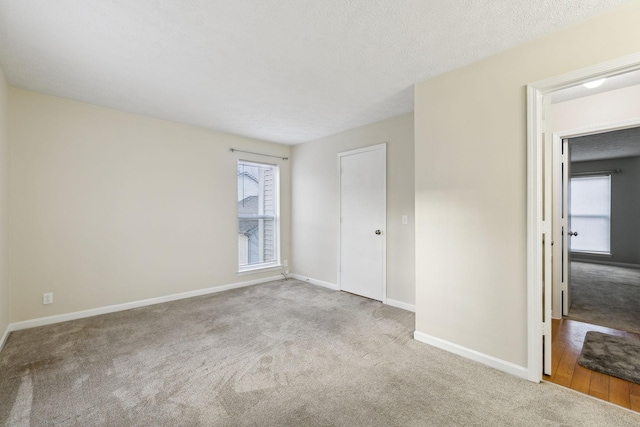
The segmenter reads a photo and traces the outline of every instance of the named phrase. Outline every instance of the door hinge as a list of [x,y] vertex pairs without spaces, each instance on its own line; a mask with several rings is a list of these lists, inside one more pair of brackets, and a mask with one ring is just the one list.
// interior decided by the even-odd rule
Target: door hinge
[[551,329],[550,324],[548,324],[545,322],[543,322],[542,325],[542,334],[546,336],[550,336],[551,334]]
[[551,232],[551,225],[550,221],[542,221],[541,224],[541,230],[543,234],[547,234]]
[[562,290],[563,292],[567,292],[568,290],[568,286],[566,282],[562,283]]

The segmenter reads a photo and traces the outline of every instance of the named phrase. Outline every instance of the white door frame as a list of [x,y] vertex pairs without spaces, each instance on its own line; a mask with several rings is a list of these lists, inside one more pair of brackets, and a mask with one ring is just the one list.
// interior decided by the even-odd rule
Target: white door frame
[[[563,140],[576,138],[589,135],[611,132],[631,128],[640,127],[640,116],[638,118],[620,121],[612,122],[605,124],[560,131],[553,133],[553,140],[559,140],[562,145]],[[560,155],[560,147],[557,149],[554,148],[553,157]],[[561,309],[561,316],[553,318],[558,319],[565,315],[563,307]],[[554,187],[561,183],[554,180],[553,183]],[[570,262],[569,260],[567,268],[570,268]],[[555,222],[556,218],[554,216],[553,221]],[[570,163],[570,158],[566,161]]]
[[[635,54],[550,78],[527,85],[527,297],[528,371],[527,378],[531,381],[539,383],[542,379],[543,355],[542,341],[543,329],[542,308],[543,265],[544,267],[542,236],[550,232],[552,225],[543,220],[543,177],[545,172],[543,162],[543,129],[545,125],[542,117],[548,117],[550,112],[543,109],[543,100],[552,92],[604,77],[608,77],[631,71],[640,70],[640,54]],[[583,129],[573,137],[598,132],[593,129],[588,130]],[[622,124],[617,124],[613,129],[619,129]],[[629,123],[626,127],[634,126]]]
[[567,208],[566,200],[567,196],[565,189],[565,180],[569,173],[567,168],[569,153],[564,154],[564,140],[559,138],[557,134],[553,133],[553,148],[552,161],[553,165],[552,180],[553,205],[552,207],[553,215],[552,220],[553,262],[552,268],[553,272],[552,287],[552,319],[561,319],[564,313],[564,301],[563,296],[565,280],[568,276],[566,275],[567,271],[562,267],[567,261],[564,257],[564,250],[567,237],[563,232],[564,227],[567,220],[566,213],[562,208]]
[[337,158],[337,162],[338,204],[337,221],[338,225],[337,246],[337,281],[338,289],[342,292],[341,275],[341,230],[342,228],[340,223],[342,206],[341,205],[342,196],[341,175],[341,161],[342,157],[377,150],[383,150],[385,157],[384,184],[384,202],[382,244],[383,257],[382,286],[382,303],[387,305],[387,256],[386,252],[387,240],[386,236],[387,234],[387,201],[386,158],[386,143],[383,143],[361,148],[338,153]]

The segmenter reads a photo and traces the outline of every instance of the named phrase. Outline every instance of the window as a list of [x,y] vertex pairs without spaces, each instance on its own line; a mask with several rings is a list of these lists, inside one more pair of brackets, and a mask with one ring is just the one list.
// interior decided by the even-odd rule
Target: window
[[239,271],[244,271],[271,267],[279,265],[279,171],[278,166],[273,165],[239,161],[237,167],[237,177],[238,243],[238,259]]
[[570,200],[571,230],[579,234],[570,238],[570,250],[574,252],[584,252],[610,254],[611,195],[611,174],[574,177],[570,181]]

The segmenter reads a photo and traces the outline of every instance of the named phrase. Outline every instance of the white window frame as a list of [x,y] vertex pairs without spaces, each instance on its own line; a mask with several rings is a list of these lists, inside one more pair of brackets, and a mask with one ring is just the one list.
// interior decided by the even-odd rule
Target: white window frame
[[[242,265],[238,262],[238,266],[237,273],[239,274],[258,271],[281,268],[281,258],[280,243],[281,239],[280,214],[280,170],[279,165],[275,164],[250,161],[239,159],[236,164],[236,174],[239,165],[244,165],[262,167],[273,167],[275,171],[274,182],[274,215],[265,215],[251,216],[251,219],[273,219],[274,223],[274,246],[275,260],[271,261]],[[240,215],[237,210],[238,200],[236,203],[236,229],[239,228]],[[236,238],[236,258],[237,260],[240,249]],[[238,189],[238,183],[236,178],[236,197]]]
[[[586,172],[572,175],[570,180],[579,179],[585,179],[597,177],[607,177],[608,179],[609,212],[608,218],[609,222],[608,236],[609,240],[609,251],[603,251],[585,250],[569,248],[569,251],[573,254],[602,255],[607,256],[611,256],[611,228],[612,222],[611,218],[612,214],[612,177],[611,173],[591,173]],[[571,212],[571,217],[584,217],[584,215],[577,215]]]

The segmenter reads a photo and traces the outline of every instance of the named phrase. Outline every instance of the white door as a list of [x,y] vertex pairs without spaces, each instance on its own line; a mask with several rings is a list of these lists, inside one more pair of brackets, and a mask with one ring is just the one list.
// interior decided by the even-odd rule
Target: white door
[[569,212],[570,208],[569,199],[570,165],[570,147],[567,139],[561,139],[554,134],[553,139],[553,161],[554,165],[553,190],[553,293],[552,313],[554,318],[560,318],[567,315],[570,306],[569,293],[570,263],[568,247],[569,243],[570,219]]
[[341,290],[384,302],[386,297],[386,143],[338,154],[339,172],[339,222],[339,253],[338,282]]
[[562,193],[563,197],[562,236],[562,316],[568,316],[570,305],[570,296],[569,289],[571,266],[570,261],[569,242],[572,235],[576,234],[571,229],[570,202],[570,152],[570,145],[568,139],[563,139],[562,144]]
[[[542,153],[543,164],[542,185],[542,209],[541,216],[543,220],[541,227],[543,269],[541,277],[542,281],[542,302],[543,326],[542,330],[543,352],[543,372],[551,376],[552,350],[552,329],[551,325],[552,303],[552,287],[553,281],[552,266],[552,244],[553,236],[552,232],[553,216],[553,135],[548,126],[544,126]],[[543,106],[545,113],[543,120],[548,121],[548,114],[550,114],[550,97],[543,97]]]

